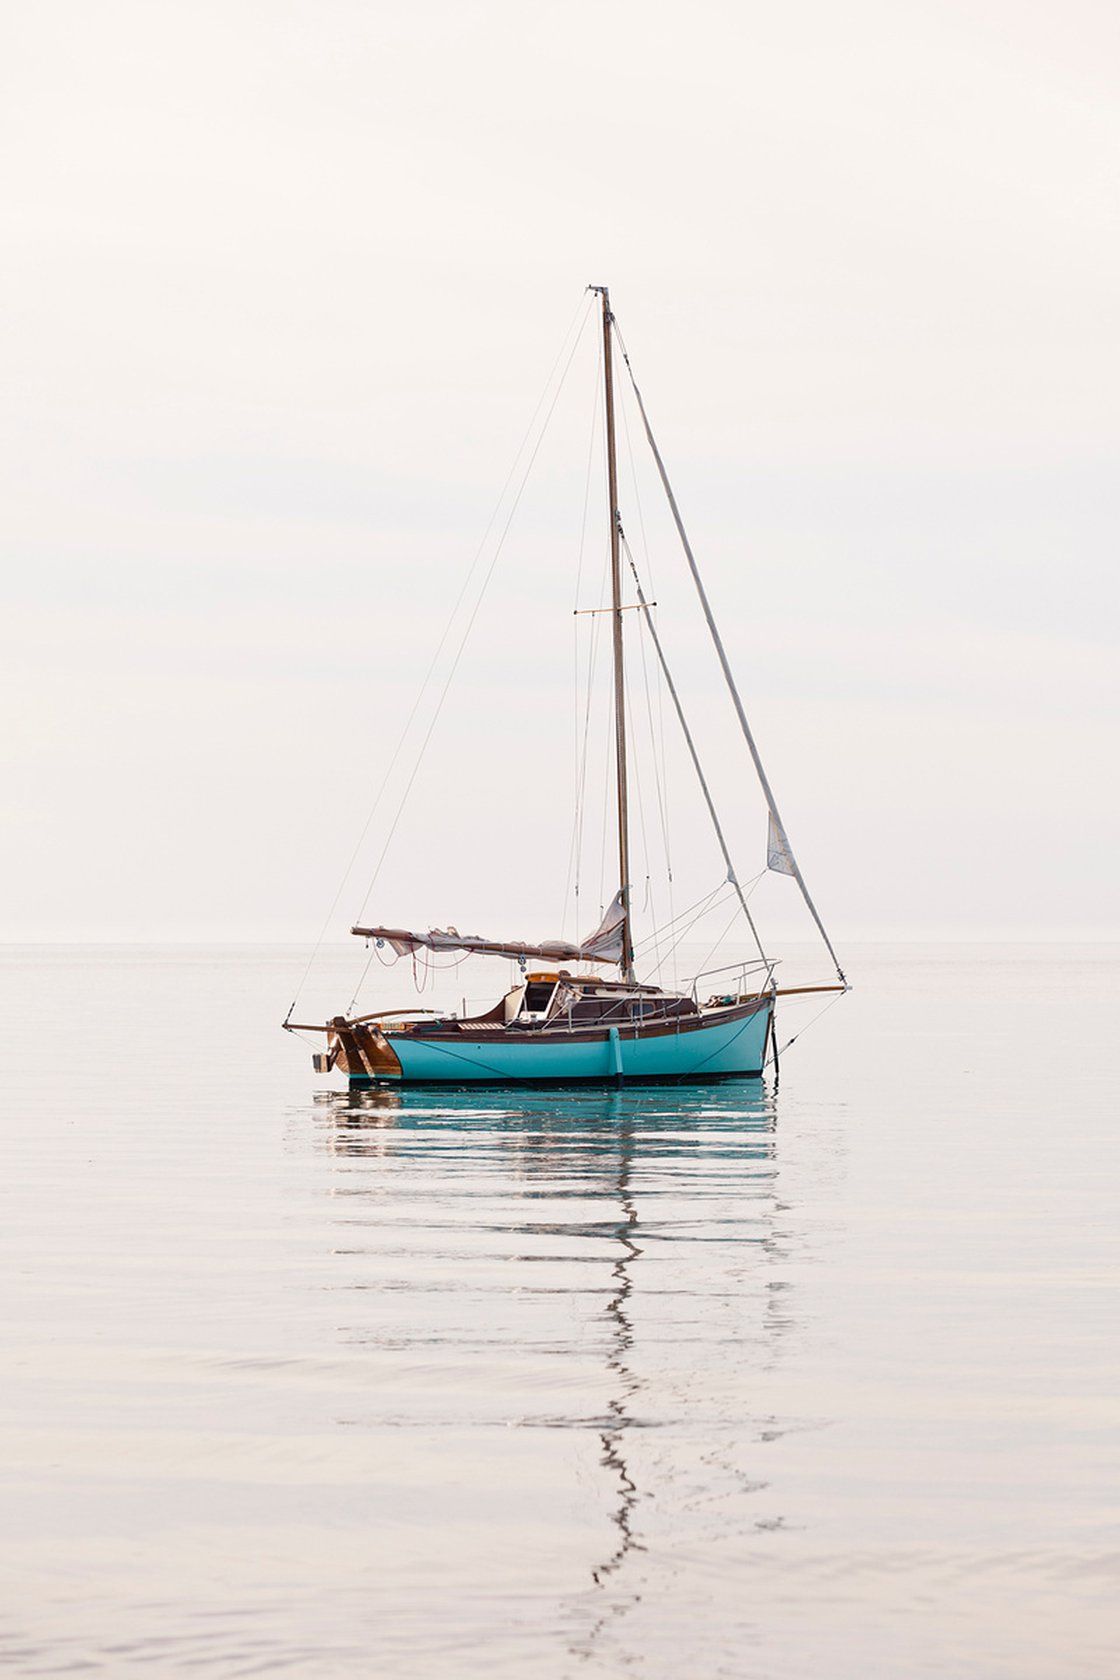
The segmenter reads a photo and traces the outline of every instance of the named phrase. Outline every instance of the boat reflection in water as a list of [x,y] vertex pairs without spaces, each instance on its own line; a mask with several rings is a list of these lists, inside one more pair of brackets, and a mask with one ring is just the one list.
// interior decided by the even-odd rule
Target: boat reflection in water
[[[584,1528],[584,1593],[571,1634],[571,1652],[587,1656],[624,1637],[623,1621],[649,1589],[650,1552],[715,1535],[711,1524],[739,1530],[779,1527],[782,1517],[758,1507],[757,1453],[770,1419],[751,1419],[748,1395],[792,1322],[784,1266],[788,1211],[779,1203],[775,1097],[766,1084],[752,1078],[705,1088],[535,1091],[399,1088],[324,1094],[316,1108],[333,1158],[349,1254],[358,1229],[385,1262],[379,1287],[409,1298],[408,1331],[416,1348],[437,1349],[441,1370],[454,1372],[442,1395],[443,1423],[579,1429],[596,1441],[594,1459],[609,1481],[593,1495],[594,1522]],[[489,1416],[473,1390],[496,1366],[509,1370],[501,1419]],[[386,1344],[383,1322],[355,1330],[364,1343]],[[374,1196],[377,1208],[364,1215],[351,1198]],[[581,1496],[575,1487],[557,1491],[567,1505]],[[606,1516],[611,1532],[592,1538]]]

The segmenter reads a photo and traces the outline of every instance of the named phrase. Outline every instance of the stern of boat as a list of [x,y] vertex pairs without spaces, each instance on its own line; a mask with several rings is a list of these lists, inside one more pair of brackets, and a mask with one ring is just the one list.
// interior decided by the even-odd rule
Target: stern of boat
[[314,1071],[325,1073],[336,1069],[346,1075],[352,1084],[401,1078],[401,1064],[388,1040],[375,1023],[350,1022],[340,1015],[329,1023],[327,1052],[313,1055]]

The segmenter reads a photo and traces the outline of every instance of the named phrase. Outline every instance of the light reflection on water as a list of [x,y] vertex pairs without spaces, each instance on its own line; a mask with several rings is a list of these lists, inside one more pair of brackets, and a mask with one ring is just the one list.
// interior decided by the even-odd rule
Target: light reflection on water
[[[868,951],[857,961],[861,988],[827,1019],[806,1058],[785,1057],[780,1094],[753,1080],[698,1089],[320,1093],[272,1018],[301,953],[224,950],[0,952],[3,1249],[0,1668],[14,1676],[295,1674],[317,1680],[599,1677],[861,1680],[869,1673],[935,1680],[1112,1680],[1120,1574],[1115,1514],[1115,1185],[1120,1168],[1111,1031],[1120,1001],[1120,963],[1107,952]],[[42,1055],[44,1023],[65,1023],[66,1066]],[[1038,1048],[1078,1043],[1056,1080]]]
[[[601,1602],[585,1606],[569,1648],[575,1658],[596,1659],[607,1636],[617,1643],[623,1617],[642,1602],[644,1583],[626,1568],[642,1552],[642,1505],[659,1497],[656,1469],[664,1454],[646,1460],[645,1481],[630,1449],[633,1432],[685,1425],[680,1401],[658,1383],[657,1362],[643,1362],[643,1264],[650,1252],[673,1244],[670,1278],[652,1277],[649,1292],[671,1293],[678,1322],[683,1294],[694,1363],[704,1343],[702,1297],[736,1298],[732,1278],[712,1273],[708,1245],[752,1243],[762,1264],[780,1259],[781,1245],[774,1231],[777,1100],[767,1084],[746,1079],[684,1092],[660,1088],[547,1092],[382,1090],[320,1094],[316,1106],[326,1148],[346,1168],[401,1163],[411,1171],[456,1172],[451,1202],[465,1204],[464,1222],[507,1248],[504,1258],[522,1264],[593,1266],[594,1276],[566,1282],[562,1293],[593,1298],[578,1341],[589,1340],[601,1369],[603,1404],[597,1415],[576,1409],[526,1412],[503,1421],[521,1428],[573,1428],[596,1436],[603,1481],[604,1537],[591,1540],[586,1573]],[[763,1339],[779,1337],[792,1323],[790,1303],[769,1290],[762,1298],[759,1326]],[[385,1231],[383,1220],[354,1216],[350,1200],[366,1192],[349,1171],[338,1193],[345,1199],[346,1252],[353,1253],[354,1226]],[[709,1415],[702,1456],[716,1484],[734,1469]],[[678,1263],[680,1245],[704,1245],[702,1274]],[[748,1496],[765,1489],[765,1481],[739,1476],[735,1491]],[[504,1218],[488,1213],[487,1192],[502,1198]],[[652,1341],[664,1341],[655,1317],[646,1333]],[[587,1351],[569,1342],[570,1360]]]

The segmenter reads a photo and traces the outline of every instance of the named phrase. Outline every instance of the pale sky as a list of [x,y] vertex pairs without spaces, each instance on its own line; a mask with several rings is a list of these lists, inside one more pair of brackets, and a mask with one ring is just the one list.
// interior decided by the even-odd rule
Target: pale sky
[[[39,0],[9,13],[0,65],[4,350],[1,939],[293,939],[318,935],[434,646],[587,282],[608,283],[792,838],[834,937],[1117,937],[1117,613],[1120,15],[1113,4],[935,0],[651,5],[376,4]],[[533,939],[559,933],[572,806],[572,607],[596,362],[585,335],[368,914]],[[742,875],[761,869],[766,835],[699,631],[672,594],[678,559],[652,487],[641,488],[652,569],[714,777],[729,796]],[[719,878],[684,769],[669,783],[681,890]],[[331,934],[344,939],[386,830],[377,818]],[[594,480],[588,553],[599,566],[604,529]]]

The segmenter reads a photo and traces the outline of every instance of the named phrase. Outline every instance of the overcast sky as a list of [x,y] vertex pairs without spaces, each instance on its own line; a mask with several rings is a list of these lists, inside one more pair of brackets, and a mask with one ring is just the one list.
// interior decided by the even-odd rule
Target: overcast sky
[[[837,941],[862,936],[1117,936],[1117,611],[1120,16],[1114,4],[931,0],[651,5],[215,0],[40,0],[9,11],[2,64],[3,546],[1,938],[311,938],[320,930],[430,656],[587,283],[608,281],[794,842]],[[559,932],[571,822],[573,601],[596,367],[587,331],[367,913],[530,938]],[[729,792],[742,874],[762,867],[765,834],[684,597],[666,616],[717,778]],[[670,785],[681,888],[719,876],[682,768]],[[668,604],[676,556],[651,483],[623,507]],[[386,832],[391,803],[376,817],[332,928],[344,938]],[[594,479],[588,575],[598,578],[603,536]]]

